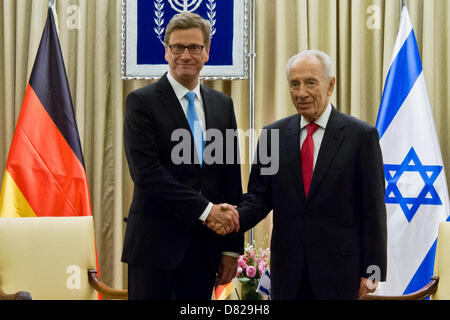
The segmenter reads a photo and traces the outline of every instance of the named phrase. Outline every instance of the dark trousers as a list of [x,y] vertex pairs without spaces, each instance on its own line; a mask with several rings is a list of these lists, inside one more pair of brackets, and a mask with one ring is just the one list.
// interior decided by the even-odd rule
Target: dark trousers
[[193,241],[182,262],[175,270],[166,270],[128,265],[128,298],[131,300],[210,300],[215,282],[217,269],[210,266],[207,255],[204,242],[202,244],[200,239]]
[[300,284],[296,300],[300,300],[309,301],[316,300],[311,283],[308,269],[307,262],[305,261]]

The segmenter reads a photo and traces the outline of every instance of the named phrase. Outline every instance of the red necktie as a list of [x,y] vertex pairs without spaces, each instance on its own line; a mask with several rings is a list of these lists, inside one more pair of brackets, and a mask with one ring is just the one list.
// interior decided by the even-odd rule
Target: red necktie
[[303,180],[305,195],[307,197],[309,190],[311,182],[313,172],[314,158],[314,142],[312,137],[315,132],[319,127],[316,123],[312,123],[307,125],[307,135],[305,140],[303,143],[301,150],[302,172]]

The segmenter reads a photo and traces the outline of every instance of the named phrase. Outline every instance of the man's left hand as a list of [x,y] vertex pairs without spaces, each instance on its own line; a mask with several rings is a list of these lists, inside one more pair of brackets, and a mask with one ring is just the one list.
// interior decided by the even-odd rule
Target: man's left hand
[[370,280],[366,278],[361,278],[360,281],[360,286],[359,290],[358,299],[360,299],[365,295],[371,293],[373,293],[376,289],[379,283],[374,280]]
[[217,285],[221,285],[229,283],[236,275],[238,264],[238,258],[232,257],[233,256],[222,255],[221,261],[219,267],[218,274],[216,279],[216,283]]

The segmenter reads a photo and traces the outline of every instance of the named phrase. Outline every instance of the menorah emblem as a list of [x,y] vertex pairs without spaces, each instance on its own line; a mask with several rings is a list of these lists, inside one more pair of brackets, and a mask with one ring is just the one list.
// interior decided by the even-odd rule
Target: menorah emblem
[[184,12],[193,12],[198,9],[203,0],[168,0],[168,1],[173,9],[179,13]]
[[[165,28],[164,27],[165,20],[164,15],[165,15],[164,8],[165,5],[164,0],[154,0],[155,13],[154,20],[155,25],[154,27],[154,31],[157,37],[160,41],[163,46],[164,46],[163,36]],[[167,0],[173,9],[180,13],[183,12],[192,12],[196,11],[201,4],[203,0]],[[216,0],[206,0],[205,4],[206,2],[208,20],[211,26],[211,37],[212,39],[216,32],[216,20],[217,22],[216,13]]]

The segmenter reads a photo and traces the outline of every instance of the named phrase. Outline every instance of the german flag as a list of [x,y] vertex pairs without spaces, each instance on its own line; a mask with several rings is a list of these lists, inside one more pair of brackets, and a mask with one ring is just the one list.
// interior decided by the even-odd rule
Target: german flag
[[49,8],[47,20],[28,85],[11,146],[4,176],[0,197],[0,217],[88,216],[92,214],[87,180],[82,151],[65,68],[52,9]]
[[225,300],[235,289],[233,282],[229,282],[229,283],[222,285],[218,285],[214,290],[214,296],[215,300]]

